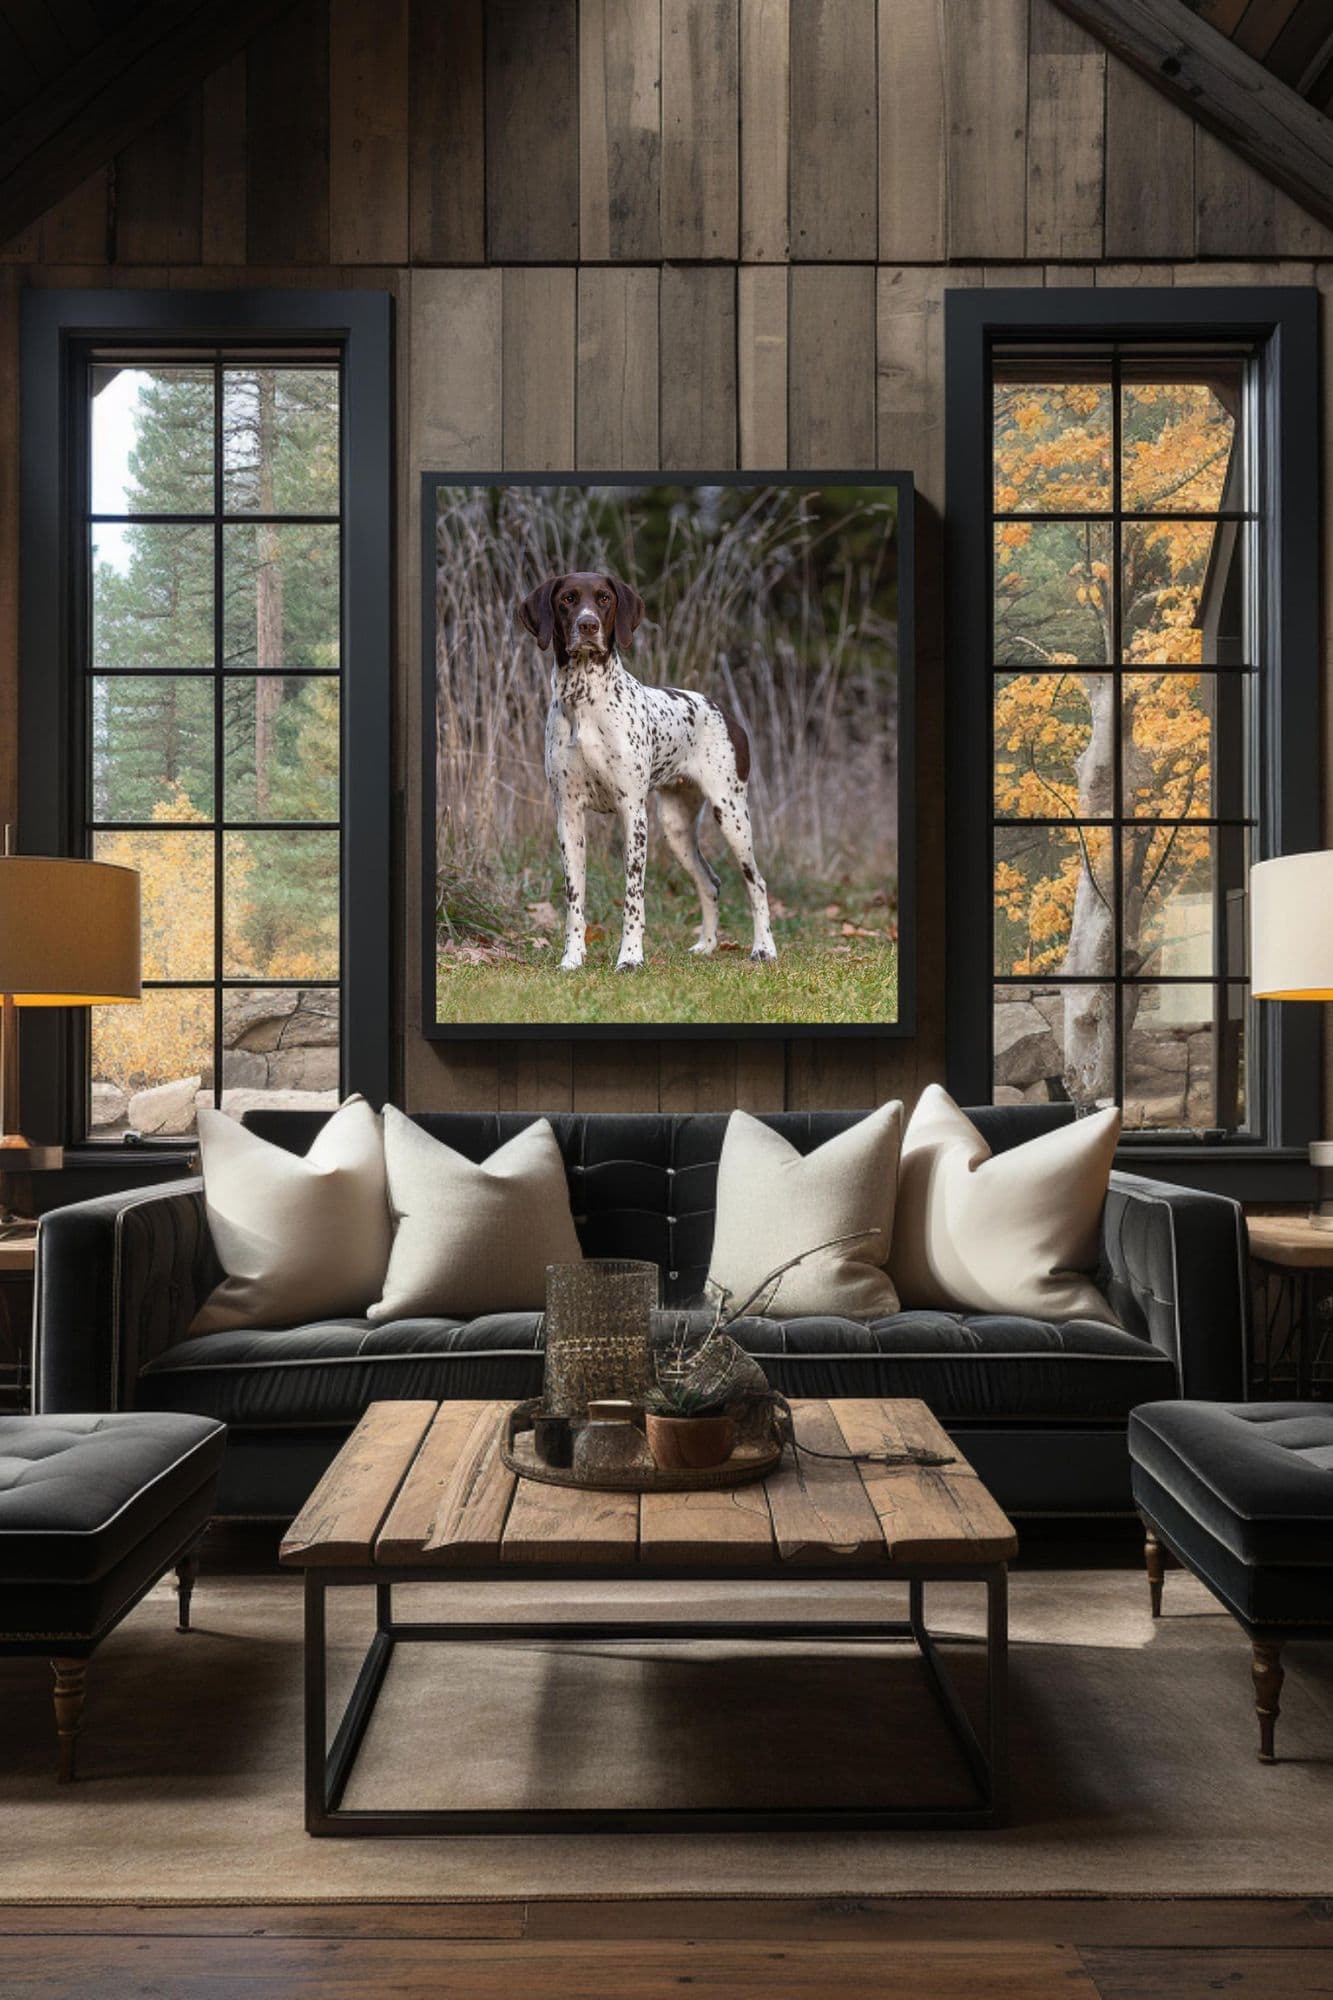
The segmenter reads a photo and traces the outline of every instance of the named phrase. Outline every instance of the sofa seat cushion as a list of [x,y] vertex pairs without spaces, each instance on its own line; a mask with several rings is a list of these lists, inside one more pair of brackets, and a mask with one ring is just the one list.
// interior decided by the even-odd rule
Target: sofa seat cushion
[[187,1339],[165,1350],[140,1374],[138,1401],[153,1408],[198,1411],[244,1427],[353,1425],[375,1400],[525,1398],[541,1388],[540,1314],[525,1312],[486,1315],[469,1321],[444,1318],[410,1318],[375,1324],[363,1317],[326,1320],[288,1329],[234,1330]]
[[220,1425],[202,1416],[137,1411],[97,1415],[6,1416],[0,1419],[0,1580],[9,1585],[29,1578],[57,1584],[85,1584],[101,1579],[154,1541],[162,1522],[188,1511],[203,1494],[202,1518],[206,1520],[222,1461],[225,1435]]
[[[902,1313],[867,1323],[825,1315],[791,1319],[747,1318],[732,1329],[742,1345],[760,1358],[773,1385],[789,1396],[919,1396],[941,1417],[998,1421],[1027,1417],[1122,1421],[1137,1403],[1178,1393],[1173,1363],[1159,1351],[1123,1329],[1087,1320],[1055,1324],[998,1315],[964,1315],[933,1310]],[[241,1426],[353,1424],[374,1399],[520,1398],[540,1393],[542,1374],[540,1315],[500,1312],[467,1321],[419,1318],[372,1325],[365,1319],[332,1320],[281,1331],[231,1331],[185,1340],[156,1357],[140,1376],[139,1401],[155,1408],[200,1411]]]

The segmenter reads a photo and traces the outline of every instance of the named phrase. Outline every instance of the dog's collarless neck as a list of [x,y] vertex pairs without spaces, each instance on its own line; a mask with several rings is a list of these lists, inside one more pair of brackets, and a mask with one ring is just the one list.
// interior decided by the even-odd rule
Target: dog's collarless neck
[[561,699],[574,701],[595,699],[609,689],[625,672],[617,649],[613,647],[604,660],[569,657],[556,663],[554,675],[555,689]]

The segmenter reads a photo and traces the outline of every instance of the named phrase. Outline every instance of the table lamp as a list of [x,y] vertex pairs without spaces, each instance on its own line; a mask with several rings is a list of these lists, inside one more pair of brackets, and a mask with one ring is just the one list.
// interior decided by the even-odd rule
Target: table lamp
[[30,1007],[66,1007],[140,1001],[140,882],[136,870],[87,860],[20,856],[11,852],[8,828],[0,859],[0,1234],[17,1223],[7,1200],[11,1177],[61,1166],[62,1148],[32,1145],[22,1134],[19,1110],[18,1009]]
[[[1254,998],[1293,1001],[1325,1001],[1333,999],[1333,851],[1315,851],[1266,860],[1252,867],[1249,878],[1252,991]],[[1310,1143],[1309,1154],[1316,1180],[1316,1199],[1310,1213],[1311,1225],[1333,1232],[1333,1140],[1317,1140]]]

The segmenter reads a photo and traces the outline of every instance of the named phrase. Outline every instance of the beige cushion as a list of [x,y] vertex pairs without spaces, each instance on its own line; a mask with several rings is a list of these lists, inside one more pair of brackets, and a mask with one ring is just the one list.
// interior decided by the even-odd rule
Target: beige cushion
[[[777,1132],[741,1110],[731,1113],[718,1167],[715,1234],[708,1282],[729,1292],[729,1307],[738,1307],[770,1272],[802,1251],[818,1251],[785,1273],[766,1311],[777,1317],[829,1314],[870,1320],[898,1311],[897,1295],[885,1266],[892,1237],[903,1105],[895,1101],[884,1105],[851,1128],[804,1156]],[[853,1233],[860,1239],[820,1251],[817,1246]]]
[[199,1136],[207,1214],[214,1245],[226,1276],[195,1316],[190,1333],[206,1333],[239,1327],[284,1327],[331,1315],[361,1315],[380,1292],[389,1255],[392,1230],[387,1205],[381,1120],[363,1098],[353,1096],[329,1117],[304,1157],[297,1156],[245,1129],[228,1114],[208,1109],[199,1112]]
[[1103,1110],[995,1155],[977,1129],[941,1087],[928,1086],[913,1113],[904,1138],[891,1269],[904,1306],[1015,1314],[1056,1321],[1085,1317],[1115,1323],[1114,1315],[1088,1274],[1097,1266],[1100,1219],[1121,1124],[1118,1109]]
[[540,1118],[478,1164],[436,1139],[390,1105],[385,1111],[385,1153],[390,1206],[396,1225],[383,1294],[368,1315],[374,1322],[424,1314],[466,1319],[499,1310],[541,1310],[545,1303],[545,1269],[549,1263],[581,1261],[582,1253],[572,1218],[563,1160],[550,1122]]

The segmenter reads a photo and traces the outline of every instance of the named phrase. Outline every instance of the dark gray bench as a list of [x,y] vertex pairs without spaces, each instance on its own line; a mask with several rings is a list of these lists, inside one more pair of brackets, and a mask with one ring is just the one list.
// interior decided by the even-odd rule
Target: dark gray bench
[[211,1419],[173,1413],[130,1412],[98,1415],[0,1417],[0,1655],[46,1656],[54,1668],[60,1780],[73,1779],[88,1661],[98,1645],[170,1568],[178,1569],[179,1629],[188,1629],[190,1594],[198,1567],[198,1545],[214,1510],[225,1445],[225,1426]]
[[1308,1402],[1219,1404],[1186,1401],[1145,1404],[1130,1416],[1128,1437],[1134,1498],[1147,1530],[1146,1552],[1153,1616],[1160,1615],[1166,1550],[1197,1576],[1229,1610],[1250,1638],[1262,1761],[1274,1762],[1274,1732],[1283,1678],[1280,1649],[1287,1640],[1333,1636],[1333,1406]]

